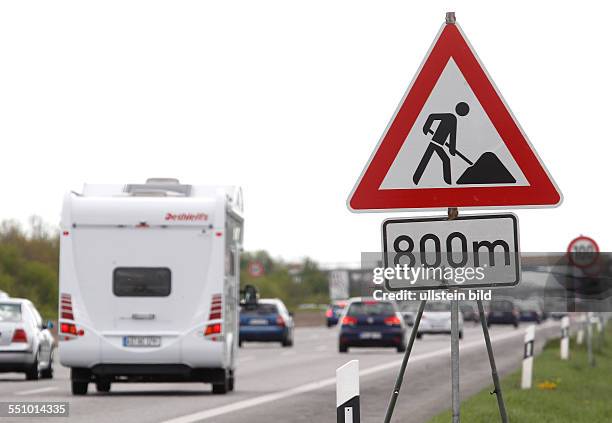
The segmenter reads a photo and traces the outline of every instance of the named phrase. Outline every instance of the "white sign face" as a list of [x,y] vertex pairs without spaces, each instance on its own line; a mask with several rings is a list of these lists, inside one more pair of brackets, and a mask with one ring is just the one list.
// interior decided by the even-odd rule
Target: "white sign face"
[[345,270],[335,270],[330,272],[329,279],[329,288],[330,296],[331,300],[340,300],[349,298],[349,272]]
[[[499,186],[529,186],[528,182],[497,131],[452,58],[448,62],[395,159],[379,189],[443,188],[456,187],[464,188],[485,185],[490,187]],[[452,154],[451,143],[458,153]],[[464,110],[459,109],[458,104],[465,104]],[[499,178],[492,178],[497,171]],[[483,172],[477,170],[481,165]]]
[[518,218],[513,214],[497,214],[495,215],[484,215],[462,216],[452,220],[442,217],[391,219],[385,220],[382,227],[383,245],[383,260],[387,273],[385,277],[385,285],[388,290],[410,290],[514,286],[520,282],[520,257],[518,233]]

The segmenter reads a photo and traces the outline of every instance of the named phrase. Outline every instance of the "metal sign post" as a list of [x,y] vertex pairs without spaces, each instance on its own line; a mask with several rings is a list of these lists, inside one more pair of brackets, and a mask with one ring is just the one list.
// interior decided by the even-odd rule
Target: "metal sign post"
[[504,401],[495,362],[491,343],[484,308],[481,300],[477,300],[477,305],[479,310],[479,314],[484,336],[488,355],[491,368],[495,391],[493,391],[496,395],[501,419],[502,423],[508,423],[508,419]]
[[459,301],[455,300],[451,302],[451,370],[452,392],[452,423],[460,423],[460,403],[459,380],[459,330],[458,325]]
[[400,391],[404,375],[408,362],[413,346],[424,309],[426,301],[421,301],[415,320],[409,341],[401,364],[399,373],[395,383],[394,387],[387,409],[384,421],[384,423],[390,423],[398,396]]

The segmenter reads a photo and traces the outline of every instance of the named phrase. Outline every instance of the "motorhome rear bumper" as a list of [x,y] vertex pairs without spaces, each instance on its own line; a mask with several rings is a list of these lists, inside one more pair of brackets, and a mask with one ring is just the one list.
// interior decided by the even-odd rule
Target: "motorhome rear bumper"
[[115,382],[201,382],[210,383],[223,381],[228,370],[221,368],[195,368],[182,364],[97,364],[90,369],[84,368],[72,368],[72,380],[82,382],[92,382],[100,379]]

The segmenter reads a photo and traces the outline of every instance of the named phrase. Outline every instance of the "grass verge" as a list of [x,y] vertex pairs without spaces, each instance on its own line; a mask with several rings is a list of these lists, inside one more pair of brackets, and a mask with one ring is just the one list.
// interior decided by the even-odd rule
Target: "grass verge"
[[[551,340],[545,346],[541,354],[535,357],[532,390],[520,390],[521,370],[515,372],[502,379],[502,389],[510,423],[601,423],[612,422],[612,325],[608,324],[604,347],[598,351],[596,336],[593,342],[597,366],[593,367],[588,365],[586,345],[577,346],[573,337],[570,346],[570,361],[561,361],[559,357],[559,340]],[[500,421],[495,395],[488,394],[493,390],[491,386],[461,403],[461,421],[473,423],[488,423]],[[451,421],[451,412],[447,411],[430,420],[429,423],[447,423]]]

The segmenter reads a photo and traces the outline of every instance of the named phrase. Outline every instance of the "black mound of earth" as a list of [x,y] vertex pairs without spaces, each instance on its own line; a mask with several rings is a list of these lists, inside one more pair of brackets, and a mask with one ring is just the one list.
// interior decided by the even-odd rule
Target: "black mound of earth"
[[457,184],[488,184],[511,183],[516,183],[515,179],[495,154],[491,152],[484,152],[472,166],[468,167],[457,181]]

